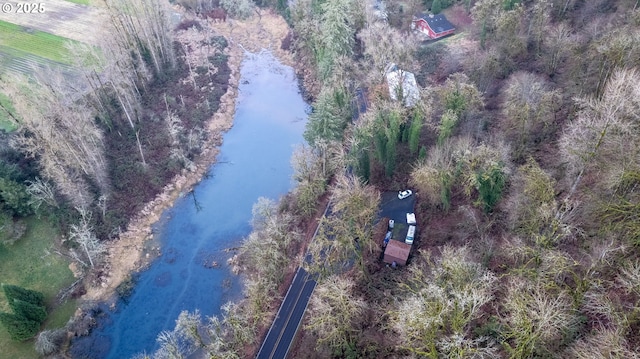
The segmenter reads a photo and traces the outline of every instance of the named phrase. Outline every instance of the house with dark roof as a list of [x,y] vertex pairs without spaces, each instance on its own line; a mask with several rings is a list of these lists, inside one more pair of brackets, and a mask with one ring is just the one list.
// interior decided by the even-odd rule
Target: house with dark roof
[[412,28],[417,30],[427,35],[432,39],[440,38],[455,33],[455,28],[446,18],[443,14],[434,15],[425,13],[415,15],[412,24]]

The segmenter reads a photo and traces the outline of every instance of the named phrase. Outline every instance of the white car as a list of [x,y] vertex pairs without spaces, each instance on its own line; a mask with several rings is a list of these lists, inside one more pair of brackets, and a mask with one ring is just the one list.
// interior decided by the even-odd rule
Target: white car
[[399,191],[398,195],[398,199],[404,199],[412,195],[412,191],[410,190],[407,190],[403,191]]

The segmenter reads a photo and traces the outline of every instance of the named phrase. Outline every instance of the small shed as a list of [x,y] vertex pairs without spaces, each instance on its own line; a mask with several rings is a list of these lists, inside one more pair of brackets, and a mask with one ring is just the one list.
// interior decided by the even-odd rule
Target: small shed
[[413,18],[412,27],[427,35],[432,39],[440,38],[455,33],[455,28],[446,18],[443,14],[434,15],[432,14],[418,14]]
[[394,262],[398,265],[405,266],[407,262],[411,248],[411,245],[395,240],[390,240],[385,249],[383,262],[390,264]]
[[413,73],[399,69],[394,63],[391,64],[386,67],[386,76],[390,98],[395,101],[399,100],[398,95],[402,97],[401,99],[406,107],[412,107],[420,100],[420,91]]

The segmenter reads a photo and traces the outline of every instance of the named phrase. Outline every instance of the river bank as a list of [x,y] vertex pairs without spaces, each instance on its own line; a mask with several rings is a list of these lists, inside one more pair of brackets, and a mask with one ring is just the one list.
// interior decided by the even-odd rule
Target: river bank
[[[281,49],[280,44],[289,32],[286,22],[279,16],[267,10],[260,10],[259,14],[245,21],[229,19],[226,23],[216,23],[199,19],[204,28],[200,33],[189,30],[180,32],[176,38],[186,46],[194,40],[194,36],[223,35],[231,45],[224,51],[228,56],[228,65],[230,69],[229,86],[227,91],[220,100],[220,108],[207,123],[207,140],[198,158],[190,169],[185,169],[169,183],[159,195],[145,206],[131,221],[126,231],[121,234],[119,239],[108,243],[104,274],[96,285],[87,288],[87,292],[80,299],[84,302],[99,302],[108,301],[113,298],[119,285],[128,280],[131,274],[145,268],[158,253],[159,248],[146,245],[153,238],[152,225],[158,221],[163,211],[172,206],[175,201],[189,192],[202,178],[210,167],[216,160],[222,140],[222,134],[232,128],[241,66],[245,50],[255,52],[266,47],[284,64],[293,65],[293,55],[288,51]],[[188,61],[195,63],[201,61],[198,56],[207,56],[207,52],[191,50],[188,54]],[[183,14],[184,21],[192,18],[188,15]]]

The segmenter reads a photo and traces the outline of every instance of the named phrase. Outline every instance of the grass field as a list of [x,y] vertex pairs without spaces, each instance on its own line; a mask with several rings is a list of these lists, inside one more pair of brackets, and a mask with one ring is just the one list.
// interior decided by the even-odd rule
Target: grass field
[[65,42],[72,41],[66,38],[51,34],[41,31],[30,29],[4,21],[0,21],[0,46],[4,47],[0,51],[7,52],[15,51],[33,55],[65,64],[71,64],[69,51],[64,46]]
[[[33,217],[27,220],[28,226],[27,232],[23,238],[11,246],[0,245],[0,282],[18,285],[23,287],[40,291],[45,294],[49,315],[45,324],[45,328],[58,328],[64,326],[76,309],[76,303],[72,300],[50,311],[55,303],[55,298],[61,288],[68,286],[75,280],[68,266],[68,262],[53,252],[53,242],[58,232],[47,222]],[[12,341],[4,328],[0,326],[0,347],[2,351],[1,357],[16,359],[33,359],[38,358],[33,341],[19,342]],[[0,294],[0,310],[6,310],[7,306],[4,295]]]
[[3,131],[9,132],[13,131],[17,129],[17,124],[11,120],[9,115],[4,108],[8,108],[10,111],[15,113],[12,105],[9,98],[0,92],[0,130],[5,130]]

